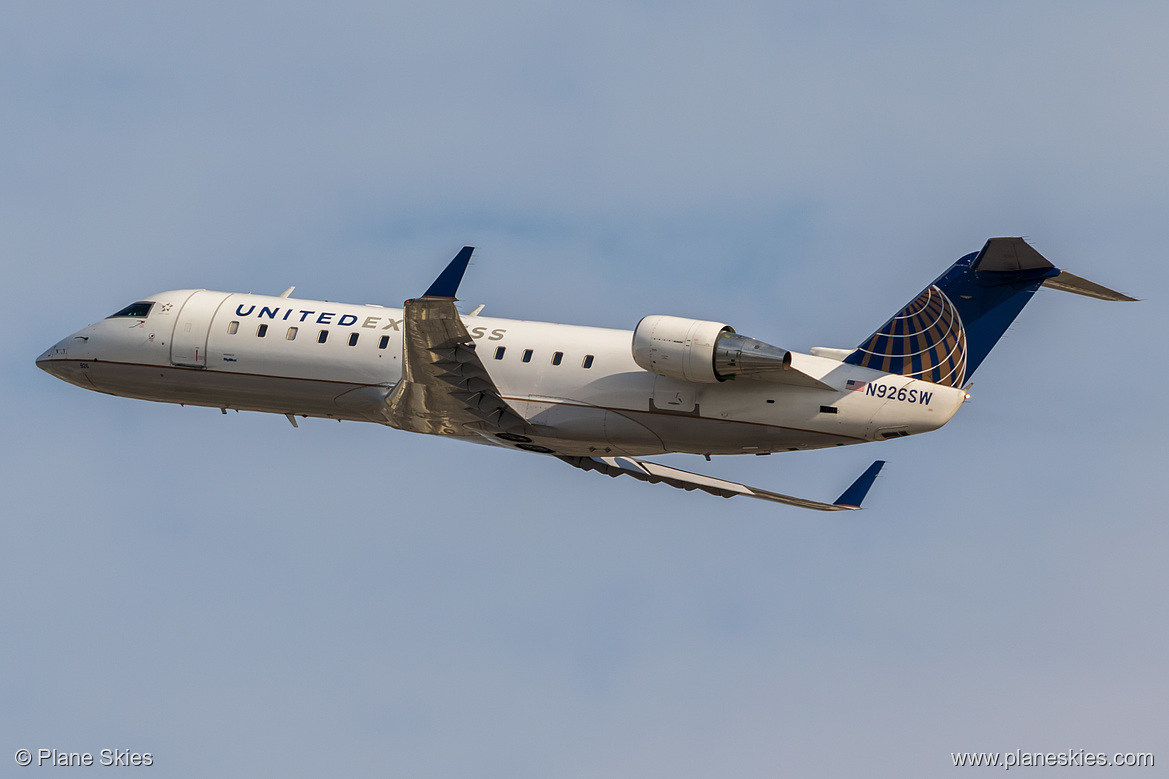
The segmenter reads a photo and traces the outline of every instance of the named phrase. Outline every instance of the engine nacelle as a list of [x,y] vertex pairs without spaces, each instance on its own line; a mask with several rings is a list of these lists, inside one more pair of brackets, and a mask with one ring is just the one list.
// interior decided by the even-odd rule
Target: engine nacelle
[[643,317],[634,332],[631,352],[636,363],[645,370],[664,376],[693,382],[714,383],[739,377],[764,379],[791,366],[791,355],[787,351],[760,341],[739,335],[729,326],[724,323],[658,315]]

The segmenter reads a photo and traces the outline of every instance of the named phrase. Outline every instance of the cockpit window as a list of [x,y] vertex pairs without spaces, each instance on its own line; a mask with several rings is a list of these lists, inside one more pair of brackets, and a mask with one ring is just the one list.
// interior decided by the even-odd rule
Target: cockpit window
[[149,314],[154,304],[151,302],[137,302],[130,305],[107,318],[123,317],[142,318],[146,318]]

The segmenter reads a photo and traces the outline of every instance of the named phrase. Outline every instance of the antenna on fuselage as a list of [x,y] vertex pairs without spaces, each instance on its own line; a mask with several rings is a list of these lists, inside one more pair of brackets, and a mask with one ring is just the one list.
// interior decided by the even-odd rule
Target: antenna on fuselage
[[291,294],[294,290],[296,286],[291,286],[279,295],[280,298],[289,298]]

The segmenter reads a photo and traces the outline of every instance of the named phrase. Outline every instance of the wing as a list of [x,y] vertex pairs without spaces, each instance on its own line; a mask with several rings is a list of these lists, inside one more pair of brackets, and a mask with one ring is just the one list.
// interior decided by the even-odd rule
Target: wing
[[[474,343],[455,306],[455,295],[474,248],[465,246],[421,298],[404,302],[403,375],[387,400],[391,424],[401,429],[434,435],[469,436],[532,433],[529,423],[506,404],[475,350]],[[824,503],[777,493],[629,457],[596,457],[558,456],[562,461],[584,470],[595,470],[610,476],[626,475],[651,483],[663,483],[686,490],[698,489],[722,497],[746,496],[811,509],[830,511],[858,509],[885,462],[875,461],[834,504]]]
[[435,435],[471,436],[483,433],[522,433],[529,430],[528,422],[505,403],[474,348],[474,342],[461,320],[455,305],[455,294],[474,248],[465,246],[421,298],[406,301],[404,305],[403,376],[386,401],[391,424],[401,429]]
[[597,471],[611,477],[623,475],[651,483],[664,483],[677,488],[688,490],[700,490],[722,497],[746,496],[805,508],[826,511],[857,510],[884,465],[884,461],[876,461],[833,503],[825,503],[782,494],[712,477],[692,473],[655,463],[628,457],[573,457],[561,456],[560,459],[575,467],[588,471]]

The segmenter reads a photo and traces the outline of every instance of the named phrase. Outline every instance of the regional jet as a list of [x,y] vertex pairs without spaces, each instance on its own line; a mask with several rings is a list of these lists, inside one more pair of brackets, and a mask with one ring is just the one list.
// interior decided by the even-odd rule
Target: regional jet
[[968,397],[968,381],[1013,320],[1041,286],[1110,301],[1134,299],[1054,267],[1022,238],[995,238],[956,262],[854,349],[813,347],[806,355],[738,334],[727,323],[658,315],[644,317],[632,331],[494,318],[458,311],[455,297],[474,248],[464,246],[424,294],[397,308],[294,299],[292,287],[277,297],[187,288],[148,296],[61,340],[37,359],[38,368],[75,385],[113,395],[178,404],[282,414],[296,427],[298,417],[375,422],[390,427],[554,457],[575,468],[728,497],[745,496],[817,510],[857,510],[884,463],[878,459],[832,503],[803,499],[671,467],[641,458],[673,452],[702,455],[767,454],[881,441],[936,430],[950,420]]

